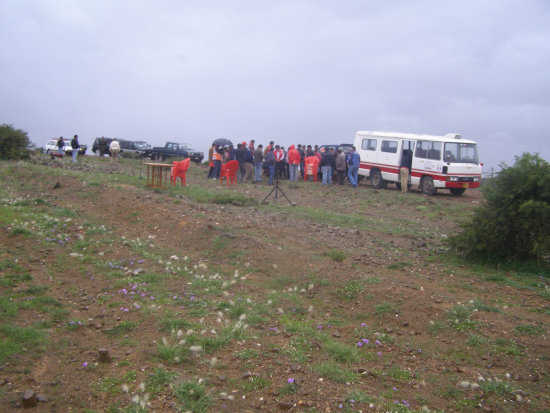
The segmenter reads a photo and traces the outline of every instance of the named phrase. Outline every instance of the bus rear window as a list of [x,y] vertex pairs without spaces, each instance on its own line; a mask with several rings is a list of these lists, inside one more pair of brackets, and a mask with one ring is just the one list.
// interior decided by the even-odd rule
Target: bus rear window
[[377,140],[375,139],[363,139],[362,142],[362,149],[365,150],[375,151],[376,149],[377,144]]
[[381,146],[381,150],[382,152],[395,153],[397,152],[397,147],[398,145],[396,141],[387,141],[383,140]]
[[478,164],[477,145],[472,143],[445,143],[444,162],[470,163]]

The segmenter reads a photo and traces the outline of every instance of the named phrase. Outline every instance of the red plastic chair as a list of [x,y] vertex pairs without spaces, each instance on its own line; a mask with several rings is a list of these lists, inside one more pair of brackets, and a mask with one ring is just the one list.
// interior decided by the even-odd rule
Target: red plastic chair
[[231,181],[231,185],[237,184],[237,171],[239,168],[239,163],[237,160],[229,161],[221,166],[220,183],[223,183],[224,176],[228,187]]
[[181,185],[186,187],[186,173],[189,168],[190,164],[190,158],[187,158],[182,161],[178,162],[173,162],[173,166],[171,169],[171,184],[175,186],[178,176],[181,180]]
[[318,169],[319,161],[317,157],[313,156],[308,156],[310,157],[305,158],[304,167],[304,181],[308,181],[308,175],[312,175],[315,183],[317,180]]

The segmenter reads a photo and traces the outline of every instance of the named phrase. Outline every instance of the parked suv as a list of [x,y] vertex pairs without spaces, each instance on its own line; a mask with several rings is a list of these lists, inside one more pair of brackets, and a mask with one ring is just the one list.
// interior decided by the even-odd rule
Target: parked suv
[[92,148],[92,152],[97,156],[110,155],[110,152],[109,148],[111,141],[112,143],[113,138],[103,137],[99,138],[95,138]]

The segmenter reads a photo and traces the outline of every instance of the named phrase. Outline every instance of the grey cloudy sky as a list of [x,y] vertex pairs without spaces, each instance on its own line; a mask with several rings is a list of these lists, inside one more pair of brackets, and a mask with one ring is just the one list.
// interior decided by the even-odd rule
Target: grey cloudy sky
[[550,0],[521,0],[448,1],[432,0],[326,0],[225,0],[213,1],[157,0],[0,0],[0,121],[27,131],[36,145],[43,146],[49,137],[80,135],[81,142],[91,144],[95,136],[111,136],[163,145],[167,140],[186,141],[204,151],[214,138],[225,137],[237,142],[254,138],[260,144],[272,139],[284,145],[295,143],[351,143],[356,130],[381,130],[442,135],[451,131],[478,142],[480,158],[489,169],[504,161],[511,165],[515,154],[537,151],[550,161]]

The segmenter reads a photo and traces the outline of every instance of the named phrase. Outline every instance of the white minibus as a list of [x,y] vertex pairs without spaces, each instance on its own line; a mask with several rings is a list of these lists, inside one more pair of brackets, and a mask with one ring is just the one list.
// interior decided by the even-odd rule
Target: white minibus
[[462,195],[467,188],[476,188],[480,186],[482,166],[478,160],[477,145],[475,141],[462,139],[460,135],[450,134],[439,136],[390,132],[366,131],[358,131],[355,136],[354,144],[361,158],[359,175],[370,177],[370,183],[373,188],[384,188],[389,183],[394,183],[401,188],[399,169],[404,151],[409,151],[412,156],[412,163],[409,178],[409,185],[417,185],[421,192],[431,196],[440,188],[449,189],[452,194],[456,196]]

